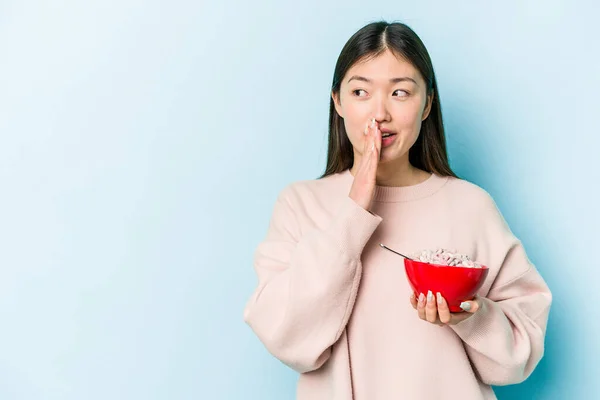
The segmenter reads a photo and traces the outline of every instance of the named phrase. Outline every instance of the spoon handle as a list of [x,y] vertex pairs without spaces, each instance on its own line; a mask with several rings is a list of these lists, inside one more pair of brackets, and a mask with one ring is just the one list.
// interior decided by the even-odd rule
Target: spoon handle
[[393,250],[381,243],[380,242],[380,246],[385,249],[401,256],[407,259],[415,261],[413,259],[394,250]]

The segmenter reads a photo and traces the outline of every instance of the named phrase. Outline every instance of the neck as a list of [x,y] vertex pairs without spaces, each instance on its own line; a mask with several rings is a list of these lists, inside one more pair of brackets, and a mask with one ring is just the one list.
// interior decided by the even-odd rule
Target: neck
[[[419,169],[410,164],[407,153],[405,156],[399,159],[385,162],[380,161],[377,167],[376,184],[379,186],[396,187],[409,186],[416,185],[426,179],[431,175],[427,172]],[[350,171],[353,176],[355,176],[358,170],[358,166],[360,165],[360,159],[357,160],[355,155],[355,161]]]

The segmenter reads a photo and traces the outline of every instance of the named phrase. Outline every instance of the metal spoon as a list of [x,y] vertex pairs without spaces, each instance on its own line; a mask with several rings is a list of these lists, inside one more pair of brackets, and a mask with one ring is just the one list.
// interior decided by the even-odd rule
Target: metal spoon
[[381,243],[380,242],[380,246],[385,249],[401,256],[407,259],[414,261],[413,259],[394,250],[393,250]]

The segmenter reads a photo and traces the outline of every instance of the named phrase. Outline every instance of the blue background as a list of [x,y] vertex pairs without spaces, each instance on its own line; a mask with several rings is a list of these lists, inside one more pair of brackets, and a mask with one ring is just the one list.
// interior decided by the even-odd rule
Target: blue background
[[600,393],[597,382],[600,356],[597,285],[600,263],[597,254],[599,234],[598,182],[600,59],[598,6],[591,1],[460,1],[333,1],[273,2],[111,0],[51,2],[4,0],[0,8],[0,399],[293,399],[297,374],[269,355],[242,320],[243,306],[257,283],[252,266],[253,251],[264,236],[276,194],[290,181],[318,177],[325,165],[329,92],[335,61],[346,40],[364,24],[381,19],[403,21],[415,29],[430,51],[438,77],[452,165],[459,175],[488,189],[553,291],[554,303],[549,323],[546,354],[535,373],[524,384],[496,389],[500,399],[543,399],[592,398]]

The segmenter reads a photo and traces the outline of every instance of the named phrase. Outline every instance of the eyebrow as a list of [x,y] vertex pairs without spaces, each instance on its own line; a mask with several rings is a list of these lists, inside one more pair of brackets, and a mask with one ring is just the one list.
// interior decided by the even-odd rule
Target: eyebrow
[[[414,83],[417,84],[417,82],[413,79],[409,77],[395,77],[397,78],[392,78],[388,81],[391,83],[397,83],[405,81],[409,81]],[[356,75],[355,75],[348,79],[347,83],[348,83],[353,80],[363,81],[364,82],[368,83],[372,83],[372,80],[368,79],[368,78]]]

